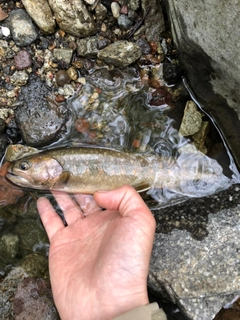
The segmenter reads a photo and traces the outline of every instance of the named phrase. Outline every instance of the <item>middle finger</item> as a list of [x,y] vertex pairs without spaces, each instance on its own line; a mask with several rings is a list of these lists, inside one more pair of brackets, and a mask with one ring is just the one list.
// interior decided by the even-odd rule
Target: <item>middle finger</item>
[[53,194],[61,209],[63,211],[64,217],[68,225],[69,225],[79,220],[84,218],[84,215],[80,207],[70,195],[66,193],[58,191],[52,191],[52,195]]

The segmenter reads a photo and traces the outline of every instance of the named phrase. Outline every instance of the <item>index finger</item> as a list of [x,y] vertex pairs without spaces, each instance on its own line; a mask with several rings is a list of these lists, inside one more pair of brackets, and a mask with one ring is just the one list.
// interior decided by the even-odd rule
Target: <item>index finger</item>
[[52,239],[52,238],[56,233],[64,228],[65,228],[64,224],[62,220],[55,211],[51,204],[47,198],[42,197],[37,200],[37,208],[39,212],[40,216],[41,219],[48,236],[50,243]]

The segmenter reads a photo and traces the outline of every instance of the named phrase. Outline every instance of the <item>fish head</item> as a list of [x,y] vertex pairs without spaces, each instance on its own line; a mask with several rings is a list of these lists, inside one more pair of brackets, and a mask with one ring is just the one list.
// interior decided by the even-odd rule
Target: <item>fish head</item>
[[19,186],[36,189],[45,190],[51,189],[54,184],[62,173],[63,171],[61,164],[55,159],[44,155],[36,155],[34,156],[26,157],[18,160],[10,164],[6,177],[8,179],[13,183]]

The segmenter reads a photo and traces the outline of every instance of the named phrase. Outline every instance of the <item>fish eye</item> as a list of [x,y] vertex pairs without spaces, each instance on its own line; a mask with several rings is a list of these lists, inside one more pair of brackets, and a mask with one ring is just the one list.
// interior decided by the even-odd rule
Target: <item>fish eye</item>
[[29,169],[30,167],[29,163],[26,161],[24,161],[19,164],[19,168],[24,171]]

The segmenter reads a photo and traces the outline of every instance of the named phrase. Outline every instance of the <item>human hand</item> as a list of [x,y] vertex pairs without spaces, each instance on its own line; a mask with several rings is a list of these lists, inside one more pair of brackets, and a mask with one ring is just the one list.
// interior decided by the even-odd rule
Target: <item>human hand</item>
[[[40,216],[50,241],[49,262],[50,276],[54,300],[62,320],[84,320],[111,319],[131,309],[148,303],[147,286],[147,276],[155,229],[155,221],[150,211],[137,192],[131,186],[125,186],[115,190],[104,192],[95,192],[94,197],[87,195],[75,194],[75,202],[69,194],[58,192],[53,193],[64,214],[68,227],[64,226],[63,222],[46,198],[40,198],[37,203]],[[103,210],[99,207],[107,209]]]

